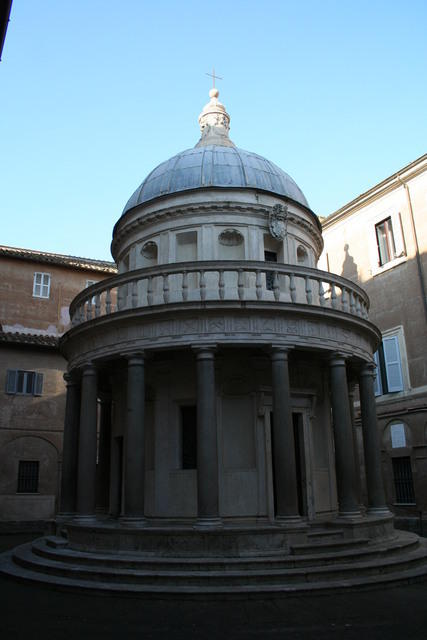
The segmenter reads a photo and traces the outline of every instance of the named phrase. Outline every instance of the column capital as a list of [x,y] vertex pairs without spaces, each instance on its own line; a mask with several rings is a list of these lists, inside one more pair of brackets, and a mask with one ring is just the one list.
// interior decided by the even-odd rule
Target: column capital
[[214,359],[217,346],[216,344],[206,344],[208,345],[194,346],[191,347],[195,355],[197,360],[210,360]]
[[97,368],[95,364],[91,361],[90,361],[83,363],[80,368],[82,373],[82,376],[93,376],[97,374]]
[[367,377],[372,377],[372,378],[376,377],[377,373],[377,367],[375,363],[373,362],[364,362],[360,370],[360,376]]
[[145,360],[145,355],[144,351],[139,351],[132,353],[126,354],[126,358],[128,367],[135,366],[144,366]]
[[63,373],[63,378],[65,382],[67,387],[75,386],[79,384],[79,379],[77,378],[75,370],[67,372]]
[[342,366],[346,366],[346,361],[348,357],[347,355],[342,352],[335,352],[330,355],[329,359],[329,363],[331,367]]
[[273,361],[280,360],[288,360],[288,356],[293,347],[288,346],[278,345],[272,344],[271,347],[270,352],[271,358]]

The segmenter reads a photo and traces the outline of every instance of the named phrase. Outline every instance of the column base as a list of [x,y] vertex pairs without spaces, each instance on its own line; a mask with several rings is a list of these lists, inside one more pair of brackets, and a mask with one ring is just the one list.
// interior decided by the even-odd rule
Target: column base
[[208,529],[223,528],[223,523],[221,517],[199,517],[193,527],[195,529],[202,529],[200,530]]
[[302,528],[300,527],[306,528],[307,524],[300,515],[280,516],[281,515],[275,517],[275,524],[281,527],[295,527]]
[[340,511],[339,510],[337,518],[352,519],[359,519],[363,518],[363,514],[360,510],[356,510],[354,511]]
[[147,519],[143,516],[128,516],[124,515],[119,517],[119,521],[120,525],[132,527],[142,528],[147,526]]
[[366,515],[371,516],[388,517],[392,517],[394,514],[389,510],[387,506],[382,506],[380,507],[368,507],[367,512],[366,510]]
[[75,514],[73,521],[72,519],[73,524],[86,524],[91,525],[89,524],[94,524],[98,521],[95,514]]

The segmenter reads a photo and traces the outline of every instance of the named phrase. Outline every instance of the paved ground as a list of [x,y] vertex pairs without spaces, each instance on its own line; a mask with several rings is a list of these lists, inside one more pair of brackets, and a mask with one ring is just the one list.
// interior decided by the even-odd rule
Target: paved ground
[[[427,582],[384,590],[311,597],[291,597],[279,600],[208,602],[148,601],[137,598],[113,597],[62,592],[15,582],[0,577],[0,640],[24,640],[28,638],[48,640],[109,640],[113,639],[136,640],[182,640],[186,639],[209,640],[220,638],[227,640],[259,639],[274,640],[380,640],[427,640]],[[10,536],[0,535],[0,551],[28,540],[31,536]]]

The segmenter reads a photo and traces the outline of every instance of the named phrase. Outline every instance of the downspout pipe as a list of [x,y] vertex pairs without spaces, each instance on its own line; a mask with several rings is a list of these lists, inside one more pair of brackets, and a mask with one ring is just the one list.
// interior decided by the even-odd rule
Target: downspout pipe
[[401,177],[397,174],[397,179],[404,188],[406,193],[410,217],[413,236],[415,244],[416,254],[416,259],[422,295],[424,310],[427,321],[427,291],[424,273],[420,255],[419,246],[415,223],[413,210],[412,201],[408,184],[400,178]]

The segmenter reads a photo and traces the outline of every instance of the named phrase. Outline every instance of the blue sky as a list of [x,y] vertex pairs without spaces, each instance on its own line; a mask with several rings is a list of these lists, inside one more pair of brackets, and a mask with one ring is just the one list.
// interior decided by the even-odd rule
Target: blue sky
[[208,97],[211,79],[205,73],[214,67],[223,80],[218,82],[220,97],[231,117],[230,137],[240,147],[264,155],[290,174],[301,187],[314,211],[322,216],[330,213],[425,152],[427,128],[427,3],[423,0],[354,1],[220,0],[213,2],[120,0],[14,0],[0,71],[0,182],[1,244],[110,260],[111,231],[130,195],[152,168],[175,153],[195,145],[199,137],[197,118]]

